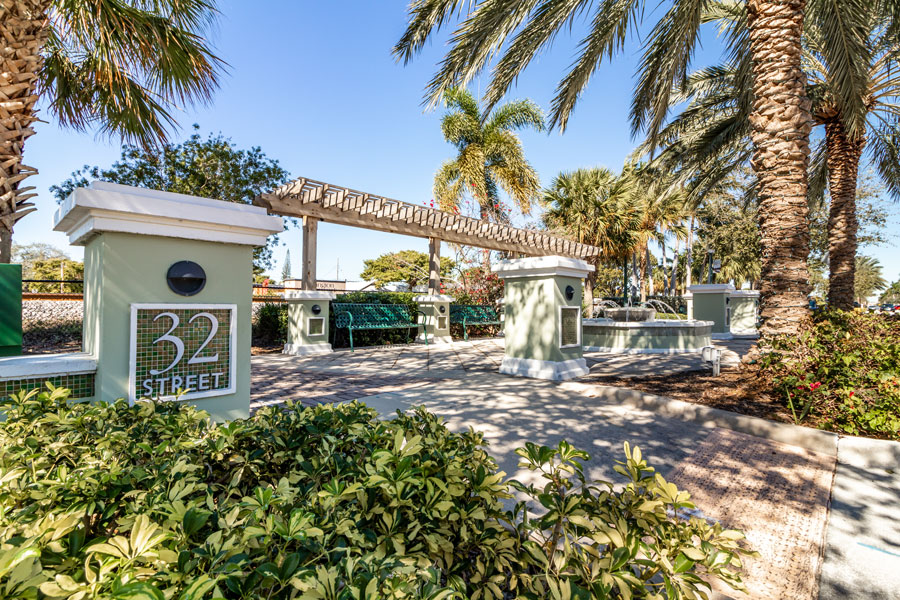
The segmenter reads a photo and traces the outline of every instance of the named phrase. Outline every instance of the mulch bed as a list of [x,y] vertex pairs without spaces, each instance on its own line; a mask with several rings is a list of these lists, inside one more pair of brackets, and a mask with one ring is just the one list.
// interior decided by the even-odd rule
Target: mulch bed
[[633,389],[652,394],[704,405],[756,417],[791,423],[793,422],[789,409],[779,402],[766,385],[763,379],[746,367],[739,369],[723,369],[719,377],[714,377],[705,372],[688,372],[672,375],[630,378],[602,377],[592,378],[591,382],[600,384]]

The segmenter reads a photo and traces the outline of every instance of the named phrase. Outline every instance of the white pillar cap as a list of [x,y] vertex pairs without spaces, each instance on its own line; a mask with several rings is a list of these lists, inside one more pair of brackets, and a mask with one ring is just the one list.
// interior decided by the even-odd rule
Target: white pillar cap
[[312,290],[284,289],[284,297],[286,301],[297,300],[334,300],[336,296],[335,292],[320,290]]
[[256,246],[265,245],[268,236],[285,230],[281,217],[268,215],[265,208],[255,206],[98,181],[94,181],[89,188],[78,188],[66,198],[54,216],[54,230],[66,233],[72,245],[83,245],[96,234],[104,232],[117,232]]
[[583,260],[560,256],[539,256],[535,257],[502,260],[493,266],[492,270],[502,279],[544,276],[565,276],[583,278],[589,273],[595,270],[594,266]]
[[690,286],[689,291],[694,294],[715,293],[732,293],[735,289],[732,284],[699,284]]

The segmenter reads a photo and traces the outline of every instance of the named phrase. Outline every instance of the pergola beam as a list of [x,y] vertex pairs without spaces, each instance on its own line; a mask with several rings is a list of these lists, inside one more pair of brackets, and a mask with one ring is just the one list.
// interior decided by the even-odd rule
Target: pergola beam
[[254,204],[265,207],[271,214],[320,220],[326,222],[472,246],[498,251],[529,255],[549,255],[554,254],[586,259],[600,255],[600,249],[546,233],[519,229],[508,225],[486,222],[428,207],[420,206],[304,178],[300,178],[254,199]]

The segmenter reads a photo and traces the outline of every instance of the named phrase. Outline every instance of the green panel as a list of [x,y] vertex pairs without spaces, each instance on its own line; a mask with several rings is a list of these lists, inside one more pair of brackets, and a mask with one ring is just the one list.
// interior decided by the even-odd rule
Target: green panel
[[134,345],[136,394],[140,398],[164,398],[183,392],[182,400],[196,397],[222,395],[232,391],[231,331],[232,309],[215,306],[204,306],[197,308],[137,308],[135,316],[135,338],[131,341]]
[[21,354],[22,350],[22,267],[18,264],[0,264],[0,317],[0,356],[16,356]]
[[693,305],[694,303],[693,315],[694,319],[699,320],[714,321],[712,333],[727,333],[729,329],[727,318],[727,294],[724,290],[723,292],[699,293],[693,293]]

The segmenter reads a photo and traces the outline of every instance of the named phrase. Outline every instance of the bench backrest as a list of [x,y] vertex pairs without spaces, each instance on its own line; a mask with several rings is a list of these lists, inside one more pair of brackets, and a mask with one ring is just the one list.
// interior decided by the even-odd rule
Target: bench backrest
[[467,324],[488,323],[494,323],[499,322],[499,315],[497,310],[494,306],[488,305],[469,305],[451,304],[450,311],[451,323],[463,323],[464,318]]
[[[390,328],[410,327],[415,323],[408,306],[397,304],[367,304],[345,303],[335,303],[331,306],[336,318],[335,323],[337,328],[344,328],[351,325],[355,329],[366,329],[373,328],[377,329]],[[352,314],[352,320],[347,316]]]

